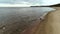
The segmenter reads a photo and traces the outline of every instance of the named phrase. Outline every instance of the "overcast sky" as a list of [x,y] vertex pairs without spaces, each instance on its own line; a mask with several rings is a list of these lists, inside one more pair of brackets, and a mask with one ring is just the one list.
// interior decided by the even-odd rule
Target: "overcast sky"
[[26,5],[50,5],[60,3],[60,0],[0,0],[0,4],[15,4]]

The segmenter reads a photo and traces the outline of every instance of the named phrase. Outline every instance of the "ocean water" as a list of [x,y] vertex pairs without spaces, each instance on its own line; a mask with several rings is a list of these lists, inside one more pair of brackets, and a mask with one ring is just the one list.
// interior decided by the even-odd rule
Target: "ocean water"
[[[47,13],[51,11],[55,10],[55,9],[48,7],[0,7],[0,25],[1,25],[5,24],[3,25],[9,24],[15,21],[17,21],[17,22],[22,20],[25,19],[26,21],[31,20],[33,20],[39,18],[45,14],[43,13]],[[28,16],[28,20],[27,18]]]
[[[34,23],[32,22],[35,21],[39,18],[45,14],[43,13],[47,13],[56,9],[48,7],[0,7],[0,29],[1,27],[0,33],[2,34],[3,32],[1,31],[4,31],[4,34],[6,34],[11,33],[17,29],[23,30],[24,28],[29,27],[32,25],[32,27]],[[3,30],[3,28],[4,27],[7,29]],[[13,29],[13,27],[14,27],[14,28]],[[6,31],[7,31],[7,32],[6,33]]]

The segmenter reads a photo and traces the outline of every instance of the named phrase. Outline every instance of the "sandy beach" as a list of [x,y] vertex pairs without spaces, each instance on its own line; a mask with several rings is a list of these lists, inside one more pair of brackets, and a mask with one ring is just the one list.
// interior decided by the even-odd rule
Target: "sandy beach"
[[51,12],[46,15],[44,20],[42,21],[41,22],[38,28],[37,27],[37,32],[36,30],[35,34],[60,34],[60,7],[51,7],[57,9],[53,12]]

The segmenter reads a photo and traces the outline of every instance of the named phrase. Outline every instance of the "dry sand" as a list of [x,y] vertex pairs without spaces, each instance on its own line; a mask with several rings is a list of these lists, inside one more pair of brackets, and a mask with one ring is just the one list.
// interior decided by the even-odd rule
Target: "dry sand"
[[45,19],[42,21],[41,22],[35,33],[36,34],[60,34],[60,7],[52,7],[56,9],[58,9],[53,12],[48,13],[48,15],[46,15]]

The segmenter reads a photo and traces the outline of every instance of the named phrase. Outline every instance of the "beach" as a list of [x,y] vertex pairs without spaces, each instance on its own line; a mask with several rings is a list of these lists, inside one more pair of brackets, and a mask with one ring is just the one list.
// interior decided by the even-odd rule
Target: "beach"
[[35,34],[60,34],[60,7],[51,7],[57,9],[53,12],[51,12],[46,15],[44,20],[42,21],[41,22],[38,28],[37,27],[37,32],[36,30]]

